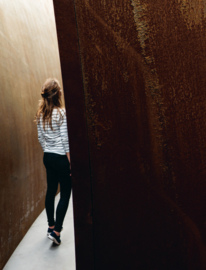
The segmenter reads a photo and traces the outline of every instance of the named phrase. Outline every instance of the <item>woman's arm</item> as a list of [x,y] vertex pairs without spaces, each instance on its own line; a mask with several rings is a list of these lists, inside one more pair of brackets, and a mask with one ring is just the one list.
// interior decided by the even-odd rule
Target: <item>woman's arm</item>
[[[63,110],[64,115],[63,116],[64,118],[62,123],[60,127],[60,133],[63,146],[67,156],[68,160],[70,164],[70,171],[71,169],[71,164],[69,148],[68,132],[67,129],[67,121],[65,112]],[[70,175],[71,177],[71,174]]]
[[44,153],[45,147],[45,139],[42,133],[40,126],[40,124],[37,124],[38,138],[38,139]]
[[[64,149],[66,153],[66,154],[69,153],[69,149],[70,151],[69,146],[68,135],[67,126],[67,122],[66,115],[63,110],[61,112],[63,117],[63,121],[60,126],[60,133],[61,139]],[[70,154],[69,157],[67,156],[69,161],[70,161]]]
[[[70,173],[71,171],[71,167],[70,156],[70,152],[68,152],[66,153],[70,166]],[[72,176],[71,172],[70,175],[71,176]]]

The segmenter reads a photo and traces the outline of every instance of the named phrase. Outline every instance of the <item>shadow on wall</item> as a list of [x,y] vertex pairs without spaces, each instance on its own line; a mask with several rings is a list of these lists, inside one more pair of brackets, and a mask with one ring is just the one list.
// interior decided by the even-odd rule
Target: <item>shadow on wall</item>
[[34,1],[20,0],[13,1],[9,0],[5,1],[0,1],[0,16],[1,20],[0,29],[0,87],[1,91],[0,108],[1,129],[0,138],[1,151],[0,174],[1,183],[0,196],[0,218],[1,222],[0,243],[0,270],[4,265],[33,222],[42,210],[44,206],[45,191],[46,187],[45,172],[42,161],[43,157],[42,151],[38,142],[37,137],[36,124],[33,122],[41,90],[42,83],[49,77],[57,77],[61,84],[61,76],[53,6],[52,0],[38,0]]

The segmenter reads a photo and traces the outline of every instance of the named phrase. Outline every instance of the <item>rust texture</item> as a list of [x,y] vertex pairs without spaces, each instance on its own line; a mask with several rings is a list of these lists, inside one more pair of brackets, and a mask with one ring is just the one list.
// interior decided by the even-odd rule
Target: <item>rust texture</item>
[[0,268],[1,270],[33,222],[44,208],[45,191],[46,187],[45,170],[43,164],[43,153],[37,139],[37,135],[36,124],[33,122],[41,92],[41,86],[47,77],[57,77],[61,82],[61,74],[53,6],[52,1],[48,0],[40,1],[29,1],[23,0],[9,1],[0,1],[0,16],[1,20],[0,29],[0,90],[1,94],[0,105],[0,117],[1,121],[0,142],[1,149],[0,170],[0,178],[1,182],[0,195],[0,218],[1,222],[0,239]]
[[[123,1],[97,0],[77,0],[75,4],[83,78],[90,157],[93,218],[94,248],[94,268],[99,270],[108,269],[136,269],[206,270],[206,218],[205,214],[206,210],[206,124],[205,120],[206,94],[205,90],[206,80],[205,72],[206,42],[205,30],[206,26],[206,7],[204,1],[198,0],[127,0]],[[81,188],[81,182],[76,181],[76,195]],[[61,58],[69,54],[65,50]]]
[[71,158],[72,176],[73,198],[74,215],[75,235],[76,263],[76,269],[84,269],[94,270],[94,253],[93,242],[92,193],[91,184],[90,161],[88,139],[85,103],[84,92],[82,78],[82,72],[79,52],[79,48],[75,14],[75,8],[73,0],[54,0],[54,5],[58,39],[64,89],[65,97],[65,101],[67,112],[69,138],[70,144]]

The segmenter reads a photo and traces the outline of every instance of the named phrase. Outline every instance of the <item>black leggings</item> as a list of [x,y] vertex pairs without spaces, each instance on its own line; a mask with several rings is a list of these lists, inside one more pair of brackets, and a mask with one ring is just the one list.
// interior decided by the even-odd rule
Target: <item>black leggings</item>
[[[62,226],[67,210],[71,193],[71,186],[70,165],[68,159],[66,155],[61,155],[53,153],[44,153],[43,161],[46,169],[47,175],[47,191],[46,196],[45,205],[48,221],[49,226],[55,226],[55,231],[60,232],[62,228]],[[54,205],[55,197],[58,187],[58,183],[60,183],[60,199],[56,211],[56,224],[54,218]]]

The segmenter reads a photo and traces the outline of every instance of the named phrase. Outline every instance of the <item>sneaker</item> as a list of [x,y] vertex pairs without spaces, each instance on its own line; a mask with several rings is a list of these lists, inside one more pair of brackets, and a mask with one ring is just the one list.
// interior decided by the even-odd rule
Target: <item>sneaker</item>
[[52,233],[54,229],[48,228],[47,235],[48,236]]
[[61,236],[58,236],[53,232],[47,237],[55,243],[55,244],[60,245],[61,242],[60,237]]
[[[52,233],[54,229],[48,228],[47,235],[48,236]],[[63,226],[61,230],[62,232],[63,230]]]

